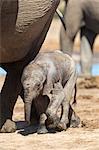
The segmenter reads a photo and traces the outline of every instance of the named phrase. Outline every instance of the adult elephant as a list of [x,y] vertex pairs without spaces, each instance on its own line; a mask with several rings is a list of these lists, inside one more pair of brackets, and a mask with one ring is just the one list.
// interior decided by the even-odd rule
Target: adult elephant
[[91,75],[92,65],[93,48],[93,44],[96,37],[99,32],[99,2],[98,0],[92,1],[94,0],[65,0],[67,4],[65,5],[64,14],[64,18],[66,25],[66,31],[65,33],[63,27],[61,28],[60,39],[60,43],[62,51],[71,54],[72,52],[74,40],[76,35],[80,28],[81,32],[80,31],[81,44],[81,70],[83,75]]
[[54,14],[57,7],[59,3],[59,0],[4,0],[0,1],[0,61],[1,67],[5,69],[7,73],[3,87],[1,91],[0,108],[0,125],[1,131],[6,132],[13,132],[15,129],[15,125],[12,120],[8,126],[9,122],[10,121],[5,121],[8,119],[13,120],[12,119],[13,109],[16,102],[18,95],[23,95],[23,92],[21,82],[21,78],[22,72],[25,66],[32,60],[33,60],[38,53],[46,36],[47,32],[49,28]]

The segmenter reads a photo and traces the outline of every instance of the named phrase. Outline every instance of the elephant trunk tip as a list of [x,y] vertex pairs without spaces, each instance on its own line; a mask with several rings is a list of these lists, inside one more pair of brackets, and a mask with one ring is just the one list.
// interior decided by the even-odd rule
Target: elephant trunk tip
[[27,103],[29,102],[25,103],[25,118],[26,122],[30,125],[30,121],[31,111],[31,104],[33,103]]

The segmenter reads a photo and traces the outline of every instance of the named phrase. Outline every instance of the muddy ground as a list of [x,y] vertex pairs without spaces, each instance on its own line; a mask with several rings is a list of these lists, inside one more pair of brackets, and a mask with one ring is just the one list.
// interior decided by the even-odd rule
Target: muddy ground
[[[51,150],[99,150],[99,77],[95,77],[91,78],[85,78],[87,79],[82,78],[78,78],[77,84],[78,88],[77,97],[77,104],[74,109],[84,123],[84,127],[76,128],[70,128],[66,131],[59,132],[55,133],[50,133],[43,135],[37,135],[37,133],[32,133],[30,129],[27,131],[31,133],[29,134],[26,133],[28,132],[24,132],[22,128],[25,126],[24,117],[24,105],[20,97],[18,98],[17,103],[15,106],[13,118],[17,123],[18,128],[17,132],[8,134],[9,133],[6,133],[0,134],[0,150]],[[45,50],[53,49],[59,49],[58,39],[56,29],[58,29],[60,29],[59,28],[59,24],[57,22],[56,25],[52,27],[51,31],[55,30],[55,34],[54,32],[50,32],[49,35],[50,35],[45,43],[45,44],[42,49]],[[0,87],[1,89],[4,79],[4,77],[0,77]],[[79,43],[75,46],[78,47]],[[59,30],[58,30],[58,32],[59,34]],[[51,36],[52,36],[52,40],[51,37]]]

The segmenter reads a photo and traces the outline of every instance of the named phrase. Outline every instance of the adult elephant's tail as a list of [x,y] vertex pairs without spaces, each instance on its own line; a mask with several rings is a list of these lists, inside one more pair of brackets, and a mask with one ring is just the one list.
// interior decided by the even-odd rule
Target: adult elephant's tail
[[59,9],[57,9],[56,12],[61,21],[63,26],[66,32],[66,26],[63,15]]

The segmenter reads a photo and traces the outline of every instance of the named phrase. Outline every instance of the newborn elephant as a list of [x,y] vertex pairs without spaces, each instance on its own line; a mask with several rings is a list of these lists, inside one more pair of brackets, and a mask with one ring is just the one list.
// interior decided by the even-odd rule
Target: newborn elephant
[[[24,98],[25,104],[26,120],[30,123],[30,119],[32,100],[36,106],[37,107],[35,108],[40,110],[40,127],[38,132],[42,133],[44,132],[45,133],[46,132],[45,123],[46,118],[45,115],[46,114],[49,120],[55,124],[58,128],[66,130],[69,120],[70,103],[72,99],[72,95],[73,97],[73,102],[75,102],[75,97],[74,93],[77,76],[76,70],[74,62],[71,57],[59,51],[57,51],[53,52],[39,53],[35,59],[24,69],[22,77],[22,83],[24,90]],[[62,112],[60,120],[57,117],[57,112],[61,104],[62,106],[63,112]],[[42,102],[39,101],[43,101],[43,108],[39,109],[37,105]],[[46,101],[45,103],[44,105],[44,101]]]
[[11,129],[11,124],[10,122],[10,127],[5,124],[7,124],[6,120],[8,119],[12,120],[13,109],[17,99],[18,95],[23,95],[21,80],[21,78],[22,72],[24,68],[29,62],[33,60],[39,51],[45,38],[51,23],[54,14],[57,7],[59,3],[59,0],[26,0],[28,1],[22,0],[4,0],[0,1],[0,59],[1,67],[5,69],[7,73],[5,81],[1,92],[0,107],[0,124],[1,132],[13,132],[15,129],[15,124],[13,129],[13,121],[12,123],[12,127]]
[[66,26],[66,32],[65,32],[63,27],[61,28],[60,41],[62,51],[71,54],[72,52],[74,40],[76,35],[80,28],[81,32],[80,31],[81,38],[81,70],[83,75],[91,75],[92,65],[93,47],[94,42],[97,35],[98,33],[99,35],[99,0],[94,0],[96,1],[90,0],[66,0],[67,4],[66,6],[65,4],[64,17],[64,18]]

